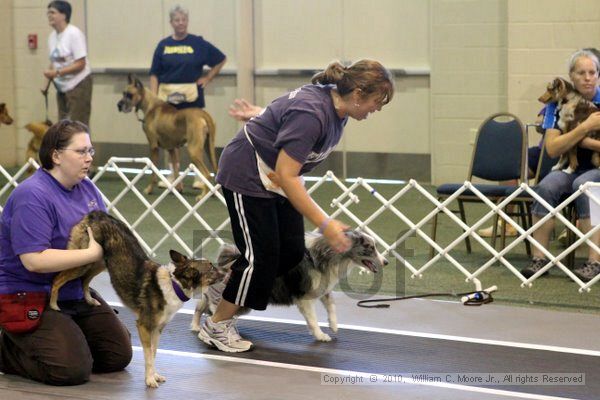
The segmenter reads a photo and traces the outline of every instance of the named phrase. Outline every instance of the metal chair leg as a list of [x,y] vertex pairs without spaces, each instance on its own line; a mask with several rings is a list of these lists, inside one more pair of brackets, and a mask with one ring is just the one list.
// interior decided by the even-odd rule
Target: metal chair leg
[[[461,220],[466,224],[467,224],[463,201],[459,200],[458,199],[459,213],[460,211]],[[465,239],[467,251],[467,253],[471,254],[471,249],[470,236],[467,236]]]
[[[519,202],[518,204],[522,227],[526,230],[532,225],[528,225],[528,220],[526,211],[527,207],[526,206],[523,202]],[[531,245],[528,239],[524,241],[525,244],[527,256],[531,258],[532,254],[531,249]]]

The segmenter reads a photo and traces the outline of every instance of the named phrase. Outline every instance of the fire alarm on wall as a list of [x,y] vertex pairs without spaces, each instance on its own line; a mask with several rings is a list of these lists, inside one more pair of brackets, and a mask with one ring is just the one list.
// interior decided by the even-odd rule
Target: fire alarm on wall
[[37,38],[37,34],[28,34],[28,48],[34,50],[32,49],[37,49],[38,43]]

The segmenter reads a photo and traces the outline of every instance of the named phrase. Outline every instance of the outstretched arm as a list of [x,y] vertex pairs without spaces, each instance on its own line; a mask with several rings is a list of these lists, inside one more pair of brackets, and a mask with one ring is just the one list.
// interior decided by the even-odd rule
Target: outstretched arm
[[329,218],[310,196],[307,191],[299,175],[302,164],[291,157],[282,149],[279,153],[276,164],[274,181],[281,187],[296,210],[315,225],[320,227],[325,237],[332,248],[338,252],[343,252],[348,250],[350,246],[350,241],[344,233],[349,227],[339,221]]

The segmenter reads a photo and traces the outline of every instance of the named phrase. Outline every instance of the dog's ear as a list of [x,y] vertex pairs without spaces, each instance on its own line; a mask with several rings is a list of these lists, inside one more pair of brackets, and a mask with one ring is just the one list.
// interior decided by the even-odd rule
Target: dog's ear
[[6,107],[5,103],[0,103],[0,112],[4,112]]
[[176,251],[171,249],[169,252],[171,260],[176,264],[181,264],[185,263],[188,259],[186,256]]
[[360,243],[362,236],[361,232],[356,230],[347,230],[349,231],[345,231],[345,234],[352,242],[354,244]]
[[144,88],[143,85],[140,80],[136,77],[135,80],[135,86],[138,90],[143,91]]
[[128,84],[132,84],[134,81],[133,77],[131,73],[129,73],[128,76]]

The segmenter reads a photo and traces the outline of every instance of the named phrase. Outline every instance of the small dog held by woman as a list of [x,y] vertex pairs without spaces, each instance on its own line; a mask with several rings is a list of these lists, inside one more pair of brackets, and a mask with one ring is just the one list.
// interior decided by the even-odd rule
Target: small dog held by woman
[[[331,337],[322,331],[318,324],[315,307],[316,301],[320,300],[326,308],[328,314],[329,326],[333,332],[337,332],[337,318],[334,300],[331,292],[336,285],[349,274],[354,266],[358,266],[375,273],[389,263],[377,250],[374,239],[365,233],[358,231],[349,231],[345,233],[352,242],[350,249],[343,253],[337,253],[331,249],[324,236],[310,233],[305,234],[306,251],[303,260],[294,268],[283,275],[277,277],[269,299],[269,304],[278,305],[290,305],[295,304],[306,320],[310,333],[319,341],[331,341]],[[226,285],[226,279],[219,283],[212,285],[198,301],[191,325],[193,331],[201,331],[200,321],[203,313],[213,314],[224,290]],[[240,255],[236,247],[232,245],[223,245],[218,258],[219,268],[223,269],[225,273],[229,272],[231,265]],[[250,309],[242,308],[240,314],[248,313]],[[200,333],[199,338],[207,343]]]
[[[594,103],[582,97],[570,82],[562,78],[558,77],[547,85],[547,89],[538,100],[545,104],[553,102],[558,103],[559,117],[558,126],[563,133],[570,131],[586,119],[589,115],[599,110]],[[578,168],[577,153],[577,146],[574,146],[566,153],[562,155],[554,168],[555,170],[562,169],[566,167],[565,172],[572,173]],[[595,153],[592,157],[592,162],[596,167],[600,167],[600,154]],[[587,135],[595,139],[600,138],[600,132],[593,132]]]
[[149,259],[131,231],[124,223],[101,211],[92,211],[81,222],[72,228],[68,249],[80,249],[88,247],[89,239],[87,228],[91,228],[95,240],[102,246],[104,253],[104,261],[63,271],[54,278],[50,300],[50,307],[59,311],[57,301],[59,288],[70,280],[81,278],[86,301],[91,305],[98,305],[97,301],[90,296],[89,286],[91,279],[106,268],[109,273],[111,282],[116,292],[126,306],[134,312],[137,318],[136,323],[144,352],[146,385],[155,388],[166,379],[155,371],[155,358],[161,332],[165,326],[182,306],[184,302],[192,298],[194,294],[223,279],[224,275],[205,259],[190,259],[174,250],[170,250],[171,264],[161,265]]

